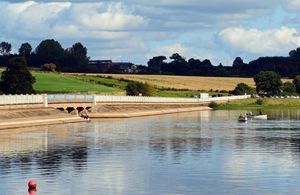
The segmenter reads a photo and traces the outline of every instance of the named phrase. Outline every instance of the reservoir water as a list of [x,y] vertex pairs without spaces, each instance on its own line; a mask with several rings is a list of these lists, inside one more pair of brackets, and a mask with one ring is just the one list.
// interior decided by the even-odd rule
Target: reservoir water
[[137,194],[153,195],[162,194],[174,195],[185,194],[300,194],[300,110],[266,110],[269,120],[251,120],[246,123],[237,122],[238,115],[243,111],[206,111],[125,119],[115,119],[97,120],[87,123],[80,123],[46,126],[22,129],[0,130],[0,194],[9,195],[27,194],[27,183],[28,179],[34,179],[38,182],[37,195],[67,195],[100,194],[111,195],[124,194],[128,195]]

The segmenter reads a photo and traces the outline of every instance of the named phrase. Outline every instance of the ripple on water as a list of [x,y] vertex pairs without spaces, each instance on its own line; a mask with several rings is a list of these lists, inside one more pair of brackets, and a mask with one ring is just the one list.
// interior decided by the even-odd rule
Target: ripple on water
[[84,123],[47,126],[0,132],[0,190],[2,194],[27,194],[26,184],[27,180],[32,178],[38,181],[38,194],[164,194],[300,194],[300,188],[298,184],[300,177],[300,126],[298,112],[288,112],[268,111],[271,120],[251,120],[246,123],[238,123],[236,119],[241,111],[205,111],[129,119],[101,120]]

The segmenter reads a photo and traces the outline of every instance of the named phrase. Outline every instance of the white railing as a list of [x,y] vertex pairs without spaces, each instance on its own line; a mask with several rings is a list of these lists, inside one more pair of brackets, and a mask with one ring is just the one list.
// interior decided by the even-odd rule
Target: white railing
[[0,105],[6,105],[29,104],[42,104],[46,107],[48,106],[48,102],[51,103],[56,103],[63,102],[67,103],[78,102],[91,102],[93,106],[97,103],[155,103],[196,103],[216,101],[225,101],[232,100],[245,99],[250,98],[250,95],[234,96],[229,96],[206,98],[179,98],[157,97],[135,96],[113,96],[91,95],[87,95],[65,94],[43,94],[41,95],[0,95]]
[[175,98],[159,97],[155,97],[135,96],[101,96],[97,95],[95,101],[100,103],[101,102],[108,102],[133,103],[198,103],[202,102],[219,101],[224,101],[241,99],[245,99],[250,98],[250,95],[234,96],[212,97],[214,98]]
[[6,105],[23,104],[42,104],[44,103],[45,95],[31,95],[25,94],[27,95],[0,95],[0,105]]
[[229,96],[217,97],[213,97],[209,98],[209,101],[226,101],[233,100],[246,99],[251,97],[251,95],[240,95],[238,96]]
[[94,95],[82,94],[48,94],[47,97],[49,103],[56,102],[91,102],[93,101]]

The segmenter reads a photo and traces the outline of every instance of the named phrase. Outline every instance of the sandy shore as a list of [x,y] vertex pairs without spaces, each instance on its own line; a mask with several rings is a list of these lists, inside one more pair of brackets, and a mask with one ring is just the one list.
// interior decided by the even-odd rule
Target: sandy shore
[[4,109],[0,111],[0,129],[4,129],[24,127],[37,126],[42,125],[57,124],[77,122],[82,122],[86,121],[86,120],[82,118],[75,115],[73,115],[60,111],[54,108],[28,108],[24,109]]
[[189,104],[183,105],[175,104],[169,105],[171,104],[139,104],[135,105],[129,104],[128,105],[124,104],[119,105],[114,104],[110,105],[98,105],[90,110],[87,115],[91,118],[124,118],[135,117],[144,116],[157,115],[174,113],[185,112],[197,111],[206,110],[210,110],[210,108],[206,106],[201,105]]

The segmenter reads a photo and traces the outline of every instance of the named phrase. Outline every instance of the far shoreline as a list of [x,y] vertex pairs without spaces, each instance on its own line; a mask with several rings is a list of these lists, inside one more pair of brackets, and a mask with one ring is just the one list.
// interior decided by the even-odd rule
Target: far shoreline
[[238,100],[234,100],[223,103],[217,104],[215,108],[213,109],[224,110],[242,110],[249,109],[247,110],[262,109],[300,109],[300,99],[294,98],[248,98],[250,99]]

